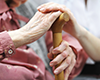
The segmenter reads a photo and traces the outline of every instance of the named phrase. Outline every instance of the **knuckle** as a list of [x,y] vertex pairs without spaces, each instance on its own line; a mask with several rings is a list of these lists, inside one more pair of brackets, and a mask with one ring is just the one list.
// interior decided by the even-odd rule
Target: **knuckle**
[[57,63],[58,65],[58,61],[56,59],[53,63],[56,65]]
[[67,47],[69,46],[65,43],[64,42],[63,46]]
[[67,47],[69,46],[68,42],[64,41],[63,40],[63,44],[66,48]]
[[67,64],[70,64],[71,61],[70,58],[67,58],[66,61]]
[[50,54],[51,53],[53,49],[53,45],[49,50]]
[[65,57],[63,58],[67,57],[67,52],[65,51],[61,54],[63,56],[61,57]]
[[59,53],[63,52],[59,49],[55,50]]
[[58,72],[59,70],[59,72],[63,71],[63,68],[59,68]]
[[52,17],[54,18],[59,17],[55,14],[53,14]]

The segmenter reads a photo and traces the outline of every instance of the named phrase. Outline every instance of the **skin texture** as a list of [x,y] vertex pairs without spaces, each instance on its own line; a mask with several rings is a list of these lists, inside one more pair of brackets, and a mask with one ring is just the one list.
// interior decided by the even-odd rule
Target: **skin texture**
[[[69,21],[64,25],[63,30],[71,34],[72,36],[76,37],[80,34],[77,33],[80,33],[80,28],[79,24],[77,23],[75,18],[69,9],[64,5],[62,5],[50,2],[51,3],[47,3],[42,5],[37,8],[39,11],[45,13],[53,11],[53,12],[58,11],[64,12],[68,13],[69,17]],[[76,28],[78,28],[79,26],[79,29]]]
[[[51,26],[58,17],[62,12],[61,11],[51,12],[44,13],[37,11],[35,15],[32,18],[26,25],[19,29],[18,30],[10,31],[8,33],[10,36],[16,48],[21,46],[24,45],[28,44],[35,41],[45,34],[50,28]],[[53,59],[50,63],[50,67],[51,65],[52,67],[61,62],[62,60],[63,62],[58,68],[54,70],[54,73],[57,74],[61,72],[63,69],[65,72],[65,80],[67,80],[70,73],[76,62],[76,58],[75,60],[76,57],[72,49],[71,49],[66,41],[62,41],[62,42],[59,47],[55,48],[56,49],[51,48],[50,50],[50,54],[49,52],[48,57],[51,59]],[[23,2],[20,1],[22,0],[19,0],[19,3],[17,0],[13,0],[11,3],[10,1],[8,5],[11,7],[16,7],[23,3]],[[54,59],[52,57],[53,53],[54,54],[60,54]],[[15,2],[18,4],[13,3]],[[6,0],[8,1],[10,0]]]
[[[49,59],[52,59],[53,59],[53,60],[50,62],[50,66],[52,66],[52,67],[59,63],[63,60],[63,63],[56,69],[55,69],[54,73],[58,73],[63,70],[65,70],[65,80],[67,80],[69,75],[70,75],[71,72],[76,62],[75,57],[75,55],[70,47],[69,47],[67,42],[65,41],[63,41],[60,46],[54,49],[52,48],[50,49],[50,53],[48,55]],[[76,29],[78,25],[73,15],[68,8],[67,9],[64,5],[60,5],[55,3],[49,2],[51,3],[47,3],[42,5],[37,8],[38,10],[39,11],[43,13],[56,12],[57,11],[69,13],[67,14],[70,16],[70,20],[64,25],[64,29],[66,32],[70,32],[72,35],[76,34],[76,30]],[[57,53],[62,53],[55,58],[54,60],[53,57],[53,54],[59,54]],[[70,29],[73,27],[74,30]],[[74,35],[76,36],[78,35]]]
[[[45,14],[38,11],[26,25],[18,30],[15,31],[17,32],[13,31],[9,32],[10,35],[13,41],[16,48],[23,45],[28,44],[35,41],[45,34],[49,28],[50,28],[53,23],[61,13],[60,11],[53,13],[55,12]],[[17,36],[15,36],[16,33]],[[22,37],[19,37],[20,36]]]
[[[73,51],[72,51],[72,49],[69,47],[68,43],[66,41],[62,41],[62,42],[59,47],[57,47],[53,49],[53,47],[51,47],[51,49],[50,49],[50,53],[48,53],[48,58],[51,59],[52,61],[50,62],[50,66],[53,67],[58,64],[62,61],[63,61],[62,64],[57,68],[54,71],[55,74],[58,74],[60,72],[64,70],[65,73],[65,80],[68,80],[68,78],[70,74],[72,69],[72,70],[76,62],[76,57]],[[53,58],[53,56],[54,54],[59,54],[56,58]],[[59,53],[60,53],[60,54]],[[53,60],[52,60],[53,59]]]
[[76,20],[70,10],[63,5],[58,4],[54,3],[46,3],[48,4],[44,4],[40,6],[37,8],[39,11],[44,13],[54,11],[59,11],[68,13],[70,18],[69,22],[65,24],[63,30],[69,33],[77,39],[83,47],[86,52],[92,59],[96,61],[100,61],[100,48],[99,50],[100,46],[99,42],[100,44],[100,39],[99,39],[93,35],[80,25],[76,22]]

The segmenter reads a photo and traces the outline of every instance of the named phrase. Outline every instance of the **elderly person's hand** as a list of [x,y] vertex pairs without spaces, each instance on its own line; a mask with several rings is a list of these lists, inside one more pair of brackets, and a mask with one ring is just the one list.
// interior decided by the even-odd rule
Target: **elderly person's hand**
[[15,31],[16,30],[8,32],[12,39],[14,43],[15,47],[18,47],[32,42],[38,39],[45,34],[48,29],[49,31],[49,29],[53,23],[61,13],[60,11],[56,12],[44,13],[42,13],[38,11],[30,21],[23,27]]
[[[68,76],[69,76],[76,62],[76,56],[72,49],[71,50],[71,46],[70,48],[68,44],[66,41],[62,41],[62,42],[59,47],[57,47],[53,49],[53,47],[51,47],[50,52],[49,54],[48,52],[48,57],[49,59],[53,59],[53,60],[50,62],[50,66],[52,67],[60,63],[61,61],[62,63],[59,67],[54,70],[54,74],[57,74],[64,70],[65,74],[65,80],[68,80]],[[54,59],[53,58],[54,53],[55,54],[60,54],[55,58]]]
[[69,17],[70,18],[68,22],[66,23],[65,24],[63,28],[63,30],[69,33],[73,36],[77,38],[77,36],[80,36],[81,32],[81,28],[83,27],[79,27],[81,26],[77,23],[75,18],[71,12],[67,7],[66,9],[66,6],[55,3],[49,2],[51,3],[47,3],[42,5],[37,8],[39,11],[45,13],[53,11],[53,12],[58,11],[64,12],[68,13]]
[[[13,31],[8,32],[13,41],[16,48],[23,45],[30,43],[38,39],[45,33],[46,33],[46,31],[50,28],[53,23],[61,13],[60,11],[56,12],[44,13],[42,13],[38,11],[35,15],[25,26],[20,29]],[[17,7],[22,4],[26,2],[28,0],[5,0],[5,1],[8,5],[8,6],[13,8]]]

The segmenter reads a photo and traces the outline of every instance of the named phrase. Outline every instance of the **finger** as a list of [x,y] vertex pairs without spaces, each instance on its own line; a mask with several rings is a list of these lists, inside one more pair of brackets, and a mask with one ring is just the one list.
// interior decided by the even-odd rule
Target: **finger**
[[[31,24],[30,28],[29,26],[30,32],[32,31],[36,31],[34,32],[33,32],[35,37],[31,40],[30,41],[30,42],[34,40],[36,40],[45,34],[48,29],[49,31],[49,29],[53,23],[61,13],[59,10],[58,12],[54,12],[48,13],[43,14],[45,16],[41,17],[41,19],[37,20],[34,21],[34,23],[36,26],[32,25],[31,22],[29,22],[31,23],[27,25],[30,25]],[[41,14],[43,13],[39,12],[39,14]],[[33,35],[29,35],[32,37],[33,37]],[[32,19],[34,20],[34,18]],[[31,34],[32,33],[30,33],[30,34]],[[32,21],[32,22],[33,22],[33,21]]]
[[66,41],[62,41],[62,42],[59,46],[52,50],[53,55],[54,54],[57,54],[62,52],[66,49],[67,49],[69,45],[68,44]]
[[[52,4],[54,5],[49,5],[47,8],[46,6],[38,10],[41,12],[45,12],[43,13],[47,12],[45,13],[50,12],[53,11],[51,12],[59,11],[64,12],[59,8],[62,8],[57,5],[59,4]],[[55,6],[57,7],[52,7]]]
[[[35,18],[33,17],[33,21],[30,22],[29,24],[26,24],[29,25],[28,29],[29,28],[30,32],[35,31],[35,32],[33,32],[34,35],[31,35],[31,32],[29,36],[31,36],[31,37],[35,36],[32,40],[30,40],[30,42],[34,40],[36,40],[42,36],[43,36],[50,27],[52,25],[53,22],[50,22],[50,20],[51,18],[49,19],[50,16],[53,16],[55,20],[55,17],[53,15],[55,14],[55,15],[57,15],[57,12],[56,12],[52,15],[52,13],[43,14],[44,13],[38,12],[39,14],[43,15],[39,20],[36,20],[37,18]],[[31,24],[34,24],[34,25]],[[35,19],[35,21],[34,20]],[[34,21],[34,22],[33,21]],[[33,23],[32,23],[33,22]],[[35,25],[35,26],[34,26]]]
[[53,45],[50,49],[49,53],[47,55],[49,59],[53,59],[53,54],[51,53],[53,49]]
[[[31,19],[28,23],[28,24],[25,25],[33,25],[33,24],[36,24],[37,25],[36,23],[38,23],[39,20],[41,22],[40,20],[41,20],[41,18],[43,18],[46,15],[44,13],[41,13],[41,12],[37,11],[34,16]],[[36,22],[37,21],[37,22]]]
[[67,49],[64,51],[51,61],[50,64],[51,67],[56,65],[63,61],[63,60],[68,56],[69,52]]
[[68,80],[68,78],[76,62],[76,61],[73,57],[73,59],[69,67],[67,69],[66,67],[65,74],[65,80]]
[[55,72],[53,73],[58,74],[62,71],[68,67],[71,62],[71,56],[68,56],[61,64],[61,65],[53,71]]
[[52,2],[47,3],[43,4],[36,8],[39,10],[42,9],[46,6],[48,6],[54,3]]
[[61,5],[56,3],[51,2],[53,3],[48,3],[41,6],[37,8],[39,10],[37,11],[44,12],[57,11],[65,12],[66,8],[67,9],[65,5]]
[[54,46],[52,46],[49,51],[51,53],[52,53],[53,47]]
[[46,28],[47,28],[47,30],[50,28],[53,23],[58,17],[59,15],[60,17],[61,12],[59,11],[55,12],[48,13],[42,20],[42,23],[40,25],[41,27]]
[[73,17],[75,19],[73,15],[70,10],[71,9],[69,9],[64,5],[57,4],[55,3],[50,3],[52,4],[48,3],[46,4],[45,4],[38,8],[38,11],[45,13],[47,12],[56,11],[61,11],[63,13],[64,12],[68,13],[70,19],[73,20]]
[[49,53],[47,54],[48,58],[52,60],[54,58],[52,53]]
[[62,5],[60,8],[60,5],[56,4],[52,3],[54,4],[49,4],[41,7],[41,8],[38,9],[38,11],[45,13],[53,11],[54,12],[55,11],[59,11],[63,12],[63,10]]

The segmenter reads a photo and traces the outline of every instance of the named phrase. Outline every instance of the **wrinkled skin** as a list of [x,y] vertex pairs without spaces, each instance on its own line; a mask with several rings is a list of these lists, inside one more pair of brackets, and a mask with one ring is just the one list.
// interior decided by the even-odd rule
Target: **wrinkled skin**
[[[48,13],[45,14],[38,11],[37,11],[35,15],[34,14],[34,18],[33,16],[32,18],[26,25],[19,29],[18,30],[9,32],[10,37],[11,36],[15,46],[18,47],[23,45],[28,44],[35,41],[45,34],[50,28],[53,23],[61,13],[60,11],[56,12]],[[19,36],[14,36],[17,35]]]
[[[75,60],[76,57],[74,53],[70,47],[69,47],[67,42],[65,41],[63,41],[60,45],[60,46],[54,49],[52,48],[50,49],[50,53],[48,55],[49,59],[53,59],[50,63],[50,66],[54,66],[62,61],[64,62],[58,67],[58,68],[54,70],[54,74],[55,73],[57,74],[63,70],[65,71],[65,80],[68,80],[68,76],[69,76],[76,62],[76,58]],[[67,7],[66,9],[66,6],[50,2],[51,3],[47,3],[42,5],[37,8],[40,12],[45,13],[53,12],[60,11],[63,13],[64,12],[68,13],[69,17],[69,21],[65,24],[63,29],[65,29],[63,30],[69,33],[74,36],[77,36],[73,34],[77,34],[78,33],[77,29],[76,29],[78,24],[77,24],[76,20],[73,15]],[[60,54],[54,59],[53,58],[53,54]]]
[[45,13],[53,11],[55,12],[56,11],[61,11],[62,13],[65,12],[69,15],[69,21],[64,25],[63,30],[69,33],[73,36],[77,38],[77,35],[78,37],[81,32],[80,28],[81,30],[81,28],[77,22],[75,18],[69,9],[64,5],[62,5],[55,3],[49,2],[51,3],[47,3],[42,5],[37,8],[39,11]]
[[[13,41],[16,48],[23,45],[30,43],[35,41],[45,34],[50,28],[53,23],[58,17],[62,12],[60,11],[53,12],[49,11],[48,13],[42,13],[38,11],[37,11],[33,18],[23,27],[18,30],[9,32],[9,34],[11,37]],[[69,75],[71,72],[71,71],[73,68],[76,62],[75,58],[76,58],[75,54],[74,53],[66,41],[62,41],[62,42],[59,47],[55,48],[56,49],[51,48],[50,53],[48,55],[49,58],[52,59],[54,59],[50,62],[50,66],[52,66],[52,67],[56,65],[57,64],[58,64],[62,61],[63,61],[61,65],[56,69],[54,71],[55,74],[57,74],[61,72],[63,69],[65,72],[65,80],[67,80]],[[20,0],[12,0],[12,2],[9,2],[9,0],[7,0],[9,4],[10,7],[16,7],[23,3],[25,3]],[[53,54],[57,54],[60,53],[55,59],[52,58]],[[23,0],[25,1],[27,0]],[[18,36],[15,36],[16,35]]]

